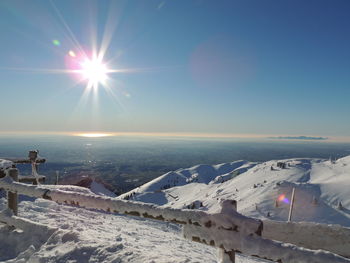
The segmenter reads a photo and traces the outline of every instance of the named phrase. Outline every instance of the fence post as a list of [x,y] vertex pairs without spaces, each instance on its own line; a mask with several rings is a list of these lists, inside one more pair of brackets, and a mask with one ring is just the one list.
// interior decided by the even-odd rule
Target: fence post
[[[12,209],[13,214],[16,215],[18,214],[18,196],[16,192],[12,192],[8,191],[8,207],[11,211]],[[18,182],[18,169],[14,168],[12,168],[8,170],[8,174],[14,181]]]
[[58,185],[59,175],[59,171],[56,171],[55,184],[56,185]]
[[222,248],[218,248],[218,253],[219,263],[235,263],[235,252],[233,251],[226,251]]
[[[221,263],[235,263],[235,251],[231,250],[232,251],[227,251],[223,248],[218,248],[218,262]],[[224,213],[229,213],[229,210],[233,210],[236,211],[237,209],[237,202],[234,200],[226,200],[221,203],[222,208],[221,212]]]

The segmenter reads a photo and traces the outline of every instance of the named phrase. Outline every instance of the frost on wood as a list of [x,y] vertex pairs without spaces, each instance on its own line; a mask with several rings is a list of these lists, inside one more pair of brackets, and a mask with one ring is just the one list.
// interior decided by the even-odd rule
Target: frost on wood
[[217,255],[218,259],[218,263],[234,263],[235,261],[235,253],[233,251],[227,252],[224,249],[220,248],[219,247]]
[[12,167],[13,163],[13,162],[8,160],[0,159],[0,170],[3,169],[1,170],[5,170]]
[[45,196],[46,189],[42,189],[38,187],[32,185],[15,182],[8,176],[5,177],[0,179],[0,187],[8,191],[15,192],[25,195],[35,197],[43,198],[43,196]]
[[203,243],[222,248],[226,251],[234,251],[249,255],[284,263],[304,263],[350,262],[350,260],[326,251],[318,250],[317,251],[301,248],[291,244],[284,244],[281,242],[261,238],[252,227],[252,222],[250,222],[249,227],[234,228],[234,223],[231,228],[227,228],[230,221],[225,221],[225,215],[234,215],[234,213],[238,213],[229,207],[229,204],[226,200],[222,205],[222,210],[220,214],[208,215],[213,223],[211,228],[205,228],[194,225],[188,225],[184,226],[183,231],[184,236],[191,240]]
[[[240,251],[239,239],[246,235],[254,233],[254,234],[261,235],[262,227],[262,221],[246,217],[236,212],[236,202],[231,200],[226,200],[220,203],[222,208],[220,213],[212,214],[205,214],[201,220],[201,224],[204,228],[197,225],[184,225],[183,232],[184,237],[191,240],[222,248],[228,251],[233,250]],[[232,240],[233,242],[231,247],[225,246],[226,240]]]
[[0,212],[0,222],[1,222],[19,229],[26,230],[30,230],[34,236],[36,232],[41,234],[46,233],[51,234],[58,229],[53,228],[37,223],[34,222],[27,219],[21,218],[13,215],[12,211],[8,209],[7,209]]
[[324,249],[329,251],[346,257],[350,257],[350,228],[345,227],[338,225],[330,225],[305,222],[283,222],[267,220],[263,220],[264,226],[262,237],[289,243],[311,249]]
[[[229,229],[233,228],[244,233],[250,229],[254,229],[253,232],[258,232],[262,230],[259,221],[242,215],[233,210],[223,215],[219,214],[208,214],[202,211],[196,211],[167,208],[161,208],[155,205],[145,204],[146,203],[128,201],[86,193],[61,190],[59,187],[55,188],[51,186],[50,188],[42,186],[36,186],[15,182],[10,177],[6,177],[0,180],[0,186],[5,189],[11,191],[34,197],[43,198],[55,201],[59,203],[73,205],[86,208],[103,210],[109,212],[113,212],[172,222],[182,224],[194,224],[198,226],[212,225],[216,225],[220,226],[224,229]],[[223,203],[223,211],[226,211],[228,204]]]
[[192,240],[208,244],[208,239],[210,245],[214,245],[223,248],[227,251],[233,250],[249,255],[271,260],[276,262],[289,263],[341,263],[350,262],[350,260],[322,250],[312,250],[301,248],[291,244],[284,244],[280,242],[266,239],[260,237],[255,234],[245,235],[241,233],[236,233],[220,230],[214,228],[206,229],[192,225],[186,225],[184,228],[184,235],[187,237],[192,237]]

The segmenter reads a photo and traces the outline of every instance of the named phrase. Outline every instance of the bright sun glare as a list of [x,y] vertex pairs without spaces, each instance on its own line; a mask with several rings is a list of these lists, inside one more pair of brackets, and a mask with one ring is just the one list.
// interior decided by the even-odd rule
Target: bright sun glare
[[78,136],[90,138],[96,138],[103,137],[112,136],[112,134],[106,133],[78,133],[80,134],[75,134],[75,136]]
[[99,83],[104,84],[107,79],[108,68],[107,67],[102,61],[96,58],[90,59],[86,58],[81,64],[81,74],[84,80],[88,80],[89,84],[92,86],[98,86]]

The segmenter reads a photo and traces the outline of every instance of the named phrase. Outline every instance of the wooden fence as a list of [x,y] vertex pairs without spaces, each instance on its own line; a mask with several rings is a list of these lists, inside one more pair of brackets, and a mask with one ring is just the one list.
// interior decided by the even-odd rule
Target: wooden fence
[[[9,192],[9,206],[16,214],[17,210],[16,194],[20,194],[38,198],[42,198],[54,201],[61,204],[66,204],[91,209],[96,209],[109,212],[129,215],[164,221],[171,222],[183,225],[183,234],[185,238],[218,248],[220,253],[220,262],[235,262],[235,251],[243,254],[269,260],[274,262],[289,263],[346,263],[350,263],[350,259],[345,258],[336,254],[322,250],[314,250],[308,249],[262,237],[263,225],[262,221],[239,214],[236,210],[236,202],[232,200],[223,201],[221,205],[222,208],[220,213],[212,214],[197,210],[176,209],[168,208],[161,208],[155,205],[123,200],[107,197],[67,191],[61,190],[54,187],[32,185],[16,182],[16,175],[18,178],[18,169],[12,168],[7,170],[7,176],[0,179],[0,187]],[[9,219],[5,220],[0,218],[0,220],[8,224],[11,220]]]
[[303,247],[311,249],[323,249],[342,256],[345,257],[350,258],[350,228],[339,225],[332,225],[309,222],[285,222],[269,220],[263,220],[264,229],[263,230],[262,237],[266,238],[294,244]]

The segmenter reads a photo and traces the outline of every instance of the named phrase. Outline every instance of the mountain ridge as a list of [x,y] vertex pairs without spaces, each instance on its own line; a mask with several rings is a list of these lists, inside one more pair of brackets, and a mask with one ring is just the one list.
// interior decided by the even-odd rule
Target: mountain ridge
[[[169,172],[117,198],[127,199],[160,205],[164,207],[185,208],[196,208],[211,212],[219,211],[219,200],[224,199],[235,199],[238,203],[238,211],[248,216],[266,219],[266,218],[283,221],[287,220],[292,188],[296,189],[293,219],[297,221],[308,221],[326,223],[333,223],[350,226],[350,213],[346,207],[350,207],[350,200],[346,191],[350,188],[350,155],[335,161],[313,158],[299,158],[279,160],[273,160],[261,163],[244,161],[238,161],[213,165],[198,165],[188,168],[184,168]],[[343,209],[338,209],[340,203]]]

